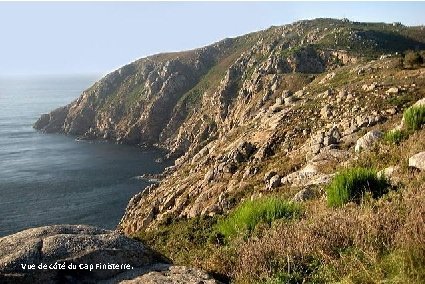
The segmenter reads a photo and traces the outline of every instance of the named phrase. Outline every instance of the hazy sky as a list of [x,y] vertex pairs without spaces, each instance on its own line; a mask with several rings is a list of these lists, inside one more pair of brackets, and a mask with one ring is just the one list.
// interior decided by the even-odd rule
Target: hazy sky
[[0,75],[31,74],[57,74],[94,73],[105,74],[136,59],[159,52],[183,50],[203,46],[227,37],[231,37],[266,28],[272,25],[280,25],[303,19],[310,19],[320,17],[348,18],[357,21],[388,22],[401,22],[406,25],[424,25],[425,2],[265,2],[125,2],[56,2],[31,3],[17,2],[0,2]]

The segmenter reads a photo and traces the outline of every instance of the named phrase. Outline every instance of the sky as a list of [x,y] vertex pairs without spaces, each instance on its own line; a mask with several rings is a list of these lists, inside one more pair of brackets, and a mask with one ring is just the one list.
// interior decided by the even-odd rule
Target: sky
[[380,22],[400,22],[406,25],[423,25],[425,21],[425,2],[0,2],[0,75],[84,74],[106,74],[122,66],[139,58],[162,52],[187,50],[207,45],[227,37],[232,37],[267,28],[273,25],[282,25],[305,19],[311,19],[320,17],[345,18],[355,21]]

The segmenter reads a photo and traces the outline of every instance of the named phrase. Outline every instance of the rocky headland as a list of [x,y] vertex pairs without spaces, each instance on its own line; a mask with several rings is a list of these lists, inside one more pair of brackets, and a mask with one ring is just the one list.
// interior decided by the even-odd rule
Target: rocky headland
[[[4,251],[0,263],[0,270],[24,278],[16,268],[21,259],[44,261],[63,260],[80,261],[82,251],[94,251],[93,255],[106,255],[113,261],[123,261],[141,269],[157,264],[165,268],[157,272],[145,273],[132,281],[144,283],[192,283],[190,279],[215,283],[207,274],[194,268],[171,266],[162,258],[131,237],[136,237],[168,257],[173,263],[195,266],[213,273],[225,282],[286,281],[297,283],[301,279],[316,283],[340,280],[344,277],[346,264],[373,263],[377,279],[386,279],[382,256],[405,257],[389,254],[414,248],[423,253],[423,238],[418,237],[424,228],[410,210],[414,207],[418,215],[424,213],[419,201],[423,198],[425,136],[422,124],[411,130],[406,113],[413,105],[422,106],[425,95],[425,70],[423,63],[425,44],[425,28],[396,24],[351,22],[347,20],[317,19],[278,27],[222,41],[196,50],[156,55],[135,61],[106,76],[87,90],[75,101],[40,117],[33,127],[47,133],[64,133],[88,139],[105,139],[123,143],[164,148],[175,163],[150,186],[131,199],[116,232],[80,227],[64,227],[71,233],[60,233],[61,227],[35,229],[0,239],[0,247],[14,242],[16,247]],[[303,213],[296,221],[255,228],[257,235],[240,235],[229,240],[224,231],[217,227],[247,201],[256,202],[270,195],[301,206]],[[391,185],[391,191],[379,200],[373,193],[369,200],[363,194],[341,209],[326,206],[328,188],[345,169],[359,168],[376,169]],[[83,240],[78,247],[67,246],[79,238]],[[418,272],[408,280],[422,278],[420,264]],[[48,239],[58,240],[49,252]],[[86,277],[104,277],[103,272],[91,274]],[[355,260],[349,253],[366,254]],[[23,248],[23,237],[31,244]],[[54,278],[74,276],[54,274]],[[316,239],[313,244],[302,237]],[[177,277],[179,282],[173,282],[169,277]],[[389,211],[399,212],[390,218]],[[300,244],[291,247],[286,241]],[[162,280],[149,280],[150,275]]]

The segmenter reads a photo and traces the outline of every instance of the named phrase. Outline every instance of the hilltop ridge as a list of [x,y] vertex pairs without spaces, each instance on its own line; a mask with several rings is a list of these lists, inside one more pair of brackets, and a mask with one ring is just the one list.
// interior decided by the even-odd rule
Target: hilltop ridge
[[[411,49],[420,49],[424,46],[422,29],[382,24],[366,24],[327,19],[318,19],[310,21],[302,21],[280,27],[272,27],[266,30],[231,39],[226,39],[212,45],[190,51],[155,55],[135,61],[109,74],[84,92],[76,101],[47,115],[43,115],[35,124],[35,128],[48,132],[61,132],[88,138],[98,138],[133,144],[156,145],[169,150],[171,155],[178,157],[205,141],[208,136],[220,135],[220,131],[227,131],[230,120],[227,116],[229,104],[241,95],[237,92],[239,86],[256,76],[271,74],[316,74],[366,56],[371,57],[383,54]],[[248,113],[258,111],[258,108],[251,110],[242,110]],[[307,76],[301,76],[300,80],[308,80]],[[204,117],[197,117],[199,112],[203,113]],[[235,92],[228,93],[235,86]]]

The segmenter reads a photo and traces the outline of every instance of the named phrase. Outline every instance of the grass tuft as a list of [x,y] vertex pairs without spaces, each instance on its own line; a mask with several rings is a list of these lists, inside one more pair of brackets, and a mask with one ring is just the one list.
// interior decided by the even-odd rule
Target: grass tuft
[[352,169],[347,169],[337,174],[327,189],[327,197],[328,205],[332,207],[337,207],[352,201],[359,202],[365,193],[371,193],[373,198],[377,198],[388,192],[389,183],[385,179],[384,177],[378,178],[376,173],[374,170],[365,168],[350,168]]
[[408,134],[406,131],[400,130],[393,130],[386,132],[384,136],[384,141],[385,141],[391,144],[399,145],[400,143],[408,138]]
[[425,122],[425,106],[413,106],[405,110],[403,115],[405,123],[407,129],[412,130],[419,130],[421,127]]
[[282,199],[274,197],[269,197],[256,200],[252,200],[244,202],[237,207],[229,216],[219,222],[217,227],[219,232],[226,238],[228,239],[240,234],[250,234],[257,224],[262,223],[271,224],[274,220],[281,219],[290,219],[298,217],[301,213],[301,209],[299,205],[295,203],[292,203]]

